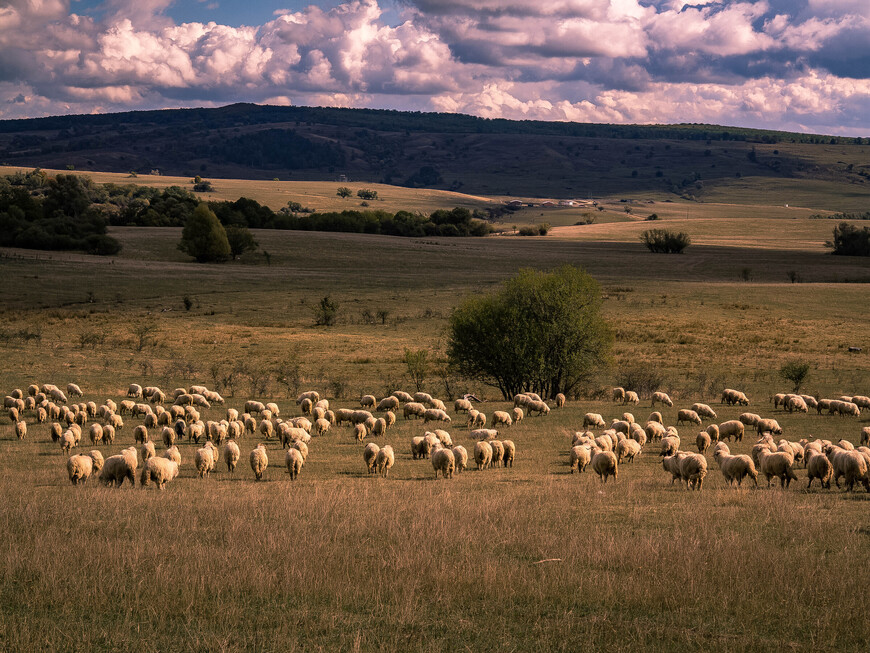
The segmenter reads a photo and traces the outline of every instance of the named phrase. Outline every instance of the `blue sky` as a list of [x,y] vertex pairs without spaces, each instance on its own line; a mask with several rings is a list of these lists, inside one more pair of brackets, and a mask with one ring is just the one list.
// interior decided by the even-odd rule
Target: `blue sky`
[[468,113],[482,117],[620,123],[667,123],[696,122],[870,137],[870,0],[465,0],[322,0],[318,2],[193,0],[3,0],[0,9],[0,118],[22,118],[61,114],[222,105],[234,102],[387,108]]

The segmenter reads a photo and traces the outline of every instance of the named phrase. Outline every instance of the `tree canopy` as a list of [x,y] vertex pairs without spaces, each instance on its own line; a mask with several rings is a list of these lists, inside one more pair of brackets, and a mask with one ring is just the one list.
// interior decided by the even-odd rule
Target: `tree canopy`
[[231,250],[225,229],[216,216],[205,203],[200,203],[193,212],[186,222],[178,248],[193,257],[199,262],[220,262],[228,260],[231,256]]
[[601,315],[601,295],[597,282],[582,269],[568,265],[549,273],[524,268],[499,291],[483,297],[471,297],[460,304],[452,313],[449,327],[448,358],[460,373],[498,388],[506,399],[525,391],[533,391],[544,397],[553,397],[560,392],[569,394],[607,360],[613,340],[612,330]]

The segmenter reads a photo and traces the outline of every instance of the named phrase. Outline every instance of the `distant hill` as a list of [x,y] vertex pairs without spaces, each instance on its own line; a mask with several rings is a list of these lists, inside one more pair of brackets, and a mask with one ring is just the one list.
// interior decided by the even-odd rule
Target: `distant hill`
[[732,192],[759,195],[766,188],[806,188],[809,181],[830,196],[855,198],[837,209],[860,208],[870,195],[870,140],[694,124],[672,125],[628,125],[492,120],[463,115],[359,109],[266,106],[237,104],[215,109],[184,109],[0,121],[0,160],[1,164],[144,173],[159,170],[162,174],[251,179],[363,181],[462,191],[466,193],[539,197],[597,197],[628,192],[703,198],[713,193],[718,201]]

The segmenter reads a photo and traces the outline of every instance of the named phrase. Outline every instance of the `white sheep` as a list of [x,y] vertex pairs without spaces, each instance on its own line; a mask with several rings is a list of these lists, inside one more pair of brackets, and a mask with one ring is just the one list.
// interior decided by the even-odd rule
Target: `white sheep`
[[488,442],[492,450],[491,466],[496,467],[501,467],[504,455],[504,446],[502,442],[498,440],[492,440]]
[[460,398],[455,400],[454,405],[454,412],[458,413],[463,412],[467,413],[473,409],[470,401],[464,398]]
[[482,440],[475,443],[474,454],[474,459],[478,470],[482,470],[487,468],[491,465],[493,456],[493,450],[489,442]]
[[382,399],[377,405],[376,412],[384,412],[398,409],[400,405],[399,399],[393,396],[389,396]]
[[582,473],[591,460],[591,447],[584,445],[577,445],[572,447],[570,454],[570,468],[572,475],[577,470]]
[[536,413],[539,415],[548,415],[550,411],[549,406],[545,402],[538,400],[533,400],[525,406],[526,411],[530,416],[532,413]]
[[491,423],[493,427],[503,424],[508,427],[512,426],[513,421],[511,415],[504,411],[494,411],[492,415],[492,421]]
[[395,458],[393,449],[390,445],[386,445],[378,451],[376,458],[376,465],[378,473],[386,478],[390,470],[394,464]]
[[178,464],[172,460],[160,457],[154,457],[147,460],[143,466],[140,477],[140,486],[147,487],[150,481],[156,483],[159,490],[164,490],[166,483],[173,480],[178,476],[179,470]]
[[696,403],[691,406],[691,410],[695,411],[697,414],[703,418],[716,419],[717,415],[713,409],[709,405],[702,403]]
[[393,391],[392,396],[396,397],[400,402],[405,403],[413,402],[414,398],[408,393],[403,391],[398,390],[394,392]]
[[689,453],[679,461],[681,477],[686,484],[687,489],[700,490],[702,487],[704,478],[706,477],[708,469],[706,458],[700,454]]
[[360,404],[362,408],[370,408],[374,411],[376,406],[377,401],[374,395],[363,395],[360,400]]
[[331,427],[331,423],[325,418],[321,418],[316,420],[313,427],[314,431],[317,436],[321,436],[327,434]]
[[738,486],[742,485],[742,480],[747,476],[751,477],[757,488],[757,481],[758,473],[755,465],[750,457],[746,455],[731,455],[727,447],[724,443],[720,443],[715,450],[713,455],[719,465],[721,472],[730,488],[736,480]]
[[268,457],[264,443],[259,443],[250,453],[250,464],[253,472],[254,472],[256,480],[261,481],[268,465]]
[[609,476],[613,477],[614,481],[618,480],[618,461],[615,454],[611,451],[598,451],[592,456],[591,465],[594,472],[595,472],[604,484]]
[[210,442],[206,442],[204,447],[197,449],[195,453],[195,466],[201,478],[207,477],[215,467],[215,450],[214,445]]
[[651,406],[655,406],[656,403],[660,403],[665,405],[669,407],[673,407],[673,402],[667,393],[657,391],[652,394],[651,402]]
[[661,441],[661,450],[659,455],[663,457],[673,455],[679,451],[680,443],[680,437],[666,436]]
[[619,441],[616,446],[615,451],[619,462],[625,459],[629,462],[633,462],[634,458],[641,453],[641,445],[636,441],[628,438]]
[[363,450],[363,457],[367,467],[369,475],[370,474],[374,473],[377,455],[380,448],[375,442],[369,442]]
[[140,449],[143,461],[147,461],[151,458],[156,456],[156,452],[155,447],[153,442],[145,442]]
[[696,411],[689,409],[680,409],[678,412],[677,424],[688,423],[695,424],[699,426],[702,424],[702,420]]
[[490,440],[494,439],[498,437],[498,430],[494,429],[477,429],[471,431],[469,435],[470,439],[483,440]]
[[787,452],[778,451],[774,453],[766,449],[758,451],[759,468],[759,472],[764,475],[768,482],[768,487],[770,487],[772,477],[780,478],[781,486],[787,488],[792,480],[798,480],[792,468],[794,457]]
[[745,425],[740,420],[729,420],[718,425],[719,437],[720,440],[734,438],[735,441],[742,441],[745,431]]
[[135,476],[138,465],[135,449],[134,448],[131,456],[129,449],[115,455],[106,458],[99,477],[101,483],[108,486],[118,487],[122,486],[125,479],[129,479],[131,486],[135,486]]
[[100,451],[93,450],[87,454],[77,454],[70,457],[67,462],[67,468],[69,480],[73,485],[84,484],[93,473],[99,473],[104,465],[104,458]]
[[228,472],[233,473],[240,458],[240,448],[234,440],[228,440],[224,446],[224,458],[227,466]]
[[826,489],[830,489],[831,480],[834,474],[833,466],[829,459],[822,453],[812,450],[807,457],[806,465],[808,482],[807,489],[811,488],[813,479],[818,478],[822,487]]
[[432,453],[431,460],[436,480],[440,471],[443,478],[452,478],[455,468],[455,458],[451,449],[441,448]]
[[651,441],[655,441],[660,440],[666,436],[666,429],[662,423],[658,421],[649,421],[644,428],[644,431],[647,437]]
[[680,480],[682,483],[682,473],[680,467],[680,463],[681,459],[689,455],[689,452],[676,451],[671,454],[662,458],[662,465],[664,470],[672,475],[671,486],[675,480]]
[[305,460],[304,456],[300,450],[292,447],[287,450],[285,457],[285,463],[287,471],[290,475],[291,481],[295,481],[297,477],[302,470]]
[[20,420],[15,423],[14,427],[15,433],[18,439],[22,440],[26,437],[27,433],[27,425],[24,420]]
[[602,428],[606,425],[604,418],[600,414],[591,412],[585,414],[583,422],[583,428],[586,428],[590,426],[598,428]]
[[866,460],[860,452],[852,450],[846,450],[838,446],[833,445],[827,447],[826,455],[833,465],[835,483],[839,488],[839,478],[845,477],[846,489],[852,492],[855,482],[862,482],[866,490],[870,493],[870,479],[868,479],[868,465]]
[[705,431],[703,431],[698,433],[696,437],[696,444],[699,454],[705,454],[707,450],[711,445],[712,441],[710,435]]
[[755,424],[758,435],[762,435],[766,433],[777,435],[783,434],[783,430],[776,420],[771,418],[764,418],[766,419],[761,419]]
[[301,404],[302,400],[307,399],[315,403],[320,400],[320,394],[316,391],[307,391],[302,393],[297,397],[296,401],[297,405]]
[[459,474],[467,468],[468,460],[468,451],[461,445],[456,445],[452,450],[454,457],[456,474]]
[[625,392],[624,388],[620,387],[614,387],[611,392],[611,396],[613,401],[619,403],[624,403],[625,396]]

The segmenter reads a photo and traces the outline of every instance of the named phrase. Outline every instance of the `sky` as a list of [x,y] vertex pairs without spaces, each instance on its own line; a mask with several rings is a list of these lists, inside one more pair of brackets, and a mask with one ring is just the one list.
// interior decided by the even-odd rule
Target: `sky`
[[870,0],[627,0],[318,0],[314,3],[282,0],[0,0],[0,119],[179,107],[220,106],[235,102],[270,104],[385,108],[466,113],[484,117],[624,123],[668,123],[697,122],[853,136],[870,137]]

